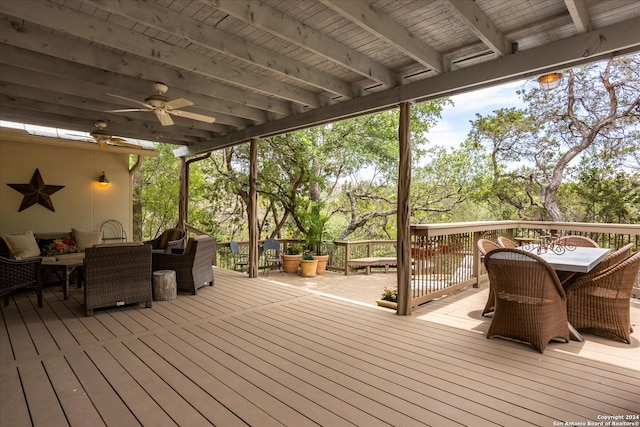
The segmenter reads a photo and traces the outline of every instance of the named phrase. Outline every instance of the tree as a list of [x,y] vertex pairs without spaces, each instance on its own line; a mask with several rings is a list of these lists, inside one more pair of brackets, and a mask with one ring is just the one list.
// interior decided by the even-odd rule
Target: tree
[[[490,165],[494,176],[492,189],[494,196],[514,207],[520,217],[537,218],[542,216],[554,221],[561,221],[565,218],[558,199],[560,187],[567,177],[571,162],[579,160],[583,156],[592,156],[614,168],[637,156],[640,149],[638,142],[640,115],[640,55],[618,57],[603,63],[592,64],[579,68],[566,70],[563,85],[556,90],[546,91],[535,85],[526,88],[520,92],[528,106],[527,111],[509,110],[499,110],[486,117],[478,116],[469,137],[469,143],[479,148],[485,145],[489,146]],[[541,204],[545,211],[537,209]]]

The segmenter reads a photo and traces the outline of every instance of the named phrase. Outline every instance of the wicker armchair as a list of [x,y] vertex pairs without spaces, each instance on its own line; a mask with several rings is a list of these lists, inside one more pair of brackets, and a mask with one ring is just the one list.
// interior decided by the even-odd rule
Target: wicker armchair
[[3,257],[0,257],[0,296],[4,296],[4,306],[9,305],[9,295],[15,290],[33,287],[36,291],[38,307],[43,308],[42,291],[42,284],[40,278],[40,270],[41,258],[35,258],[27,260],[15,260]]
[[603,270],[597,275],[583,277],[568,285],[566,290],[567,294],[568,318],[572,325],[577,329],[584,329],[610,336],[614,336],[630,344],[630,333],[632,329],[630,319],[630,300],[632,289],[640,273],[640,251],[624,260]]
[[172,228],[166,230],[159,236],[152,240],[146,241],[144,243],[151,244],[153,252],[164,252],[171,253],[173,249],[183,249],[186,236],[186,232],[184,230]]
[[153,271],[162,270],[174,270],[176,273],[177,289],[181,291],[188,291],[195,296],[198,288],[206,285],[213,286],[214,282],[214,278],[212,264],[216,249],[216,239],[212,237],[204,236],[189,239],[183,254],[171,253],[153,253]]
[[542,354],[550,339],[559,338],[569,342],[569,333],[566,298],[565,292],[553,268],[539,256],[514,249],[504,248],[489,252],[485,258],[485,265],[488,272],[491,285],[496,295],[494,315],[486,337],[500,336],[530,342],[536,350]]
[[85,249],[84,272],[84,284],[85,312],[86,316],[92,316],[94,309],[134,303],[144,303],[147,308],[152,307],[151,245],[140,242],[130,242],[126,243],[119,243],[101,244]]
[[498,236],[497,241],[500,247],[505,248],[515,248],[519,246],[513,241],[508,238],[503,236]]
[[591,239],[583,236],[573,235],[561,237],[554,242],[557,244],[566,245],[570,245],[582,247],[594,247],[598,248],[600,247],[598,243]]
[[[493,241],[486,239],[479,239],[477,242],[477,246],[480,252],[484,256],[489,252],[496,249],[500,249],[501,247]],[[488,298],[482,313],[482,316],[493,312],[495,305],[495,294],[492,288],[490,282],[489,287],[489,293]]]

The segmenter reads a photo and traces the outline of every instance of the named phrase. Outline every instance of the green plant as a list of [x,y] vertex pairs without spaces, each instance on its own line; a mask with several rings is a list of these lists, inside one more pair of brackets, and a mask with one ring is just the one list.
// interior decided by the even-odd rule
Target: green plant
[[308,251],[304,251],[304,252],[302,255],[302,260],[314,260],[314,257],[312,252]]
[[381,299],[384,300],[393,302],[397,302],[398,290],[397,286],[385,286],[383,290],[383,293]]
[[309,209],[305,216],[305,221],[307,226],[307,230],[305,234],[306,238],[306,244],[308,249],[314,251],[317,255],[322,255],[322,248],[324,229],[329,218],[321,213],[322,203],[320,202],[315,202],[311,204]]
[[292,244],[294,245],[290,245],[287,250],[287,255],[298,255],[302,253],[302,249],[301,245],[297,244]]

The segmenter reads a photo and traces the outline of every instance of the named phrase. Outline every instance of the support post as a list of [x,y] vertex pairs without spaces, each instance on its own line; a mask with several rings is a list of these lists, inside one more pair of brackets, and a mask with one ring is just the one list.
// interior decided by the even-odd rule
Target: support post
[[258,138],[252,138],[250,142],[249,190],[248,210],[249,232],[249,277],[254,278],[258,277],[258,248],[259,234],[257,220],[257,190],[256,186],[257,182],[257,154]]
[[188,186],[188,166],[185,157],[180,157],[180,166],[179,189],[178,214],[178,223],[176,228],[184,230],[187,222],[187,208]]
[[399,131],[399,159],[397,205],[397,278],[398,294],[397,315],[410,315],[412,310],[411,279],[411,261],[410,206],[411,163],[410,126],[410,103],[406,102],[400,104]]

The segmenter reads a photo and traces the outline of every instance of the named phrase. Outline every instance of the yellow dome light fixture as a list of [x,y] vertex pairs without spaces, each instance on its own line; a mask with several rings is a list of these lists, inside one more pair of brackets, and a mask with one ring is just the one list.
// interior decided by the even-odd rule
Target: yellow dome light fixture
[[540,85],[543,90],[551,90],[557,88],[560,84],[562,77],[562,73],[551,73],[542,75],[536,79]]

